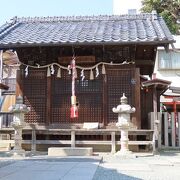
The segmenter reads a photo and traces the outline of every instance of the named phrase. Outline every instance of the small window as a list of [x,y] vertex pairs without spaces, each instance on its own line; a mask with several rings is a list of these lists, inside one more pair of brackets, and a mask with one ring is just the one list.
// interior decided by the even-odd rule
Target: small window
[[164,51],[159,51],[158,54],[159,65],[159,69],[180,69],[180,53],[174,52],[172,51],[167,53]]

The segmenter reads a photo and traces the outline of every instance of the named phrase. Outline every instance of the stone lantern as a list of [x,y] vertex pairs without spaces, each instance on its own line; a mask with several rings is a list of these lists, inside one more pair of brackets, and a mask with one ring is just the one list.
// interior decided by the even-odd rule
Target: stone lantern
[[24,120],[24,114],[29,112],[30,110],[31,109],[24,104],[23,105],[23,100],[22,96],[18,96],[16,99],[16,104],[9,107],[9,111],[13,113],[13,122],[11,124],[12,126],[15,130],[15,135],[14,139],[15,141],[15,145],[11,153],[16,156],[25,156],[25,151],[26,150],[22,149],[22,130],[25,126],[26,124]]
[[128,144],[129,139],[128,138],[128,130],[129,130],[135,127],[130,121],[130,114],[135,112],[135,108],[127,104],[127,98],[123,92],[123,96],[121,98],[121,104],[116,107],[115,109],[115,107],[111,110],[115,113],[118,113],[118,123],[117,121],[116,125],[121,131],[121,140],[120,138],[121,144],[121,148],[119,152],[117,152],[117,155],[123,155],[125,156],[131,153],[131,151],[129,151]]

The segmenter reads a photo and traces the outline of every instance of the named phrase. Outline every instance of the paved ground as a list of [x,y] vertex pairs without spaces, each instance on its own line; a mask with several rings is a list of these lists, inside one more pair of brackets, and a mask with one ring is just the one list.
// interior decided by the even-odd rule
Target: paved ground
[[169,152],[161,152],[160,155],[142,154],[138,154],[138,158],[121,158],[107,154],[99,154],[99,156],[85,157],[66,157],[50,158],[46,155],[42,155],[18,159],[14,159],[11,157],[6,157],[0,153],[0,179],[3,180],[93,180],[132,180],[146,179],[157,180],[180,180],[180,152],[174,151]]
[[98,156],[88,157],[65,157],[50,158],[45,155],[41,156],[39,156],[27,158],[14,159],[10,158],[1,158],[0,163],[0,179],[3,180],[73,180],[92,180],[95,173],[100,162],[102,158]]
[[130,159],[124,159],[112,156],[106,156],[108,155],[103,156],[103,160],[97,170],[94,176],[93,180],[100,180],[104,179],[109,180],[117,180],[121,179],[126,180],[137,180],[141,179],[148,180],[179,180],[180,178],[180,153],[176,152],[165,152],[158,155],[153,156],[151,155],[140,155],[139,157]]

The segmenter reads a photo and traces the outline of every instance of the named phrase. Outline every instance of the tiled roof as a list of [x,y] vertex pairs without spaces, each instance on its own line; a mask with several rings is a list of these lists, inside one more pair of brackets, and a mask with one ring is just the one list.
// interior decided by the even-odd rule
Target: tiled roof
[[11,22],[4,25],[0,28],[0,46],[2,47],[6,46],[11,47],[15,46],[44,45],[51,44],[55,45],[66,44],[113,44],[138,43],[168,43],[173,42],[173,37],[169,31],[164,21],[161,17],[156,14],[138,14],[136,15],[123,15],[119,16],[115,15],[111,16],[95,16],[57,17],[53,17],[17,18],[13,18]]

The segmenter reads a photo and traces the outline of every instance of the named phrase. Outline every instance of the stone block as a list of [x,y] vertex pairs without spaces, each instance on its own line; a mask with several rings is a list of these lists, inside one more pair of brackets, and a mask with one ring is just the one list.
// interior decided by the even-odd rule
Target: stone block
[[0,151],[8,151],[12,148],[11,147],[10,143],[0,143]]
[[48,149],[48,156],[92,156],[93,154],[93,148],[91,147],[51,147],[49,148]]
[[97,123],[95,122],[96,123],[89,122],[85,122],[83,125],[83,129],[98,129],[99,125],[98,121]]

